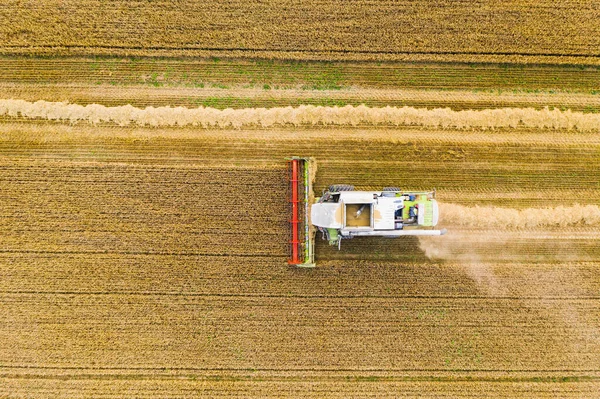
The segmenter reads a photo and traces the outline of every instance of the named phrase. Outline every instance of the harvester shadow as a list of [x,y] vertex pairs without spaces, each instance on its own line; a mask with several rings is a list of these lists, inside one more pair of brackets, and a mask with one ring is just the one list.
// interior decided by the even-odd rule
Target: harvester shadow
[[370,260],[379,261],[433,263],[420,248],[418,236],[409,236],[393,238],[375,237],[358,237],[347,240],[342,240],[340,250],[335,246],[328,245],[327,241],[321,239],[320,234],[316,236],[315,253],[316,262],[330,260]]

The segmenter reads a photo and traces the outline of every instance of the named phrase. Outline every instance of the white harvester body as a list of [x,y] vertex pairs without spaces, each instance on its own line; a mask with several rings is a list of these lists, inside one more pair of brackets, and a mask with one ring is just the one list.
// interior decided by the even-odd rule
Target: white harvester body
[[382,191],[346,191],[352,186],[332,186],[311,206],[310,215],[311,224],[315,226],[322,232],[332,245],[340,245],[341,239],[359,236],[371,236],[394,237],[410,235],[442,235],[446,233],[446,229],[440,230],[433,229],[438,224],[439,215],[439,208],[435,198],[435,191],[429,192],[403,192],[396,188],[386,188]]

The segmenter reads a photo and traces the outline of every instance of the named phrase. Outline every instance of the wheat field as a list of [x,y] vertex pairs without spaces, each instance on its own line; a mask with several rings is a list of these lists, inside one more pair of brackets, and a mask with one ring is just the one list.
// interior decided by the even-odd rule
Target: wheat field
[[[594,398],[600,391],[600,86],[598,5],[587,1],[329,1],[62,1],[24,2],[14,0],[0,5],[0,122],[0,398],[443,398]],[[352,184],[367,191],[395,185],[407,190],[436,190],[444,237],[358,238],[343,241],[340,252],[317,236],[315,269],[301,269],[287,265],[289,225],[287,157],[294,155],[315,157],[318,165],[314,189],[317,196],[331,184]]]
[[96,0],[77,1],[51,0],[26,5],[18,1],[7,2],[0,9],[7,20],[0,30],[0,47],[5,54],[70,55],[131,55],[247,57],[276,59],[456,61],[463,62],[598,63],[600,43],[600,28],[596,22],[599,11],[597,4],[583,0],[540,1],[528,0],[460,2],[444,0],[431,5],[430,1],[308,1],[292,2],[285,0],[263,1],[198,2],[187,0],[174,3],[166,0],[129,2],[122,0],[107,2]]
[[[7,397],[38,396],[88,397],[92,396],[257,397],[360,397],[439,396],[566,397],[593,396],[598,388],[598,288],[599,191],[595,169],[600,165],[598,135],[523,128],[504,131],[416,130],[409,128],[347,129],[211,130],[77,125],[5,121],[1,142],[2,243],[0,292],[2,296],[2,394]],[[299,270],[286,265],[287,216],[285,154],[304,153],[319,159],[316,192],[333,181],[351,182],[366,188],[401,182],[407,187],[425,189],[437,184],[443,225],[451,231],[443,240],[356,240],[344,244],[341,253],[318,240],[316,270]],[[405,159],[421,159],[409,165]]]

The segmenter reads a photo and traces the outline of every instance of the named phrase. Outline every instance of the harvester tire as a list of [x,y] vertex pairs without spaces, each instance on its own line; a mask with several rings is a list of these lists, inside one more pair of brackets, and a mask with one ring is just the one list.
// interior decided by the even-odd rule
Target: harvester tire
[[400,188],[396,187],[384,187],[382,191],[385,192],[400,192],[401,190]]
[[350,191],[354,191],[354,186],[345,184],[336,184],[334,185],[330,185],[328,189],[329,192],[333,192]]

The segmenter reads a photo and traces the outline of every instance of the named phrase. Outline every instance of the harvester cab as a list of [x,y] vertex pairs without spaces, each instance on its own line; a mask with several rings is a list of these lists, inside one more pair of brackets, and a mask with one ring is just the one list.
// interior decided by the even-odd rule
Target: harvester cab
[[435,230],[439,217],[439,209],[435,196],[435,190],[427,192],[404,191],[396,187],[386,187],[379,191],[355,191],[352,185],[333,185],[323,192],[322,196],[315,200],[312,190],[312,185],[316,171],[316,161],[311,158],[294,157],[289,159],[291,217],[290,254],[289,263],[300,266],[314,267],[314,237],[317,230],[323,234],[323,238],[328,240],[329,244],[341,248],[341,240],[362,236],[398,237],[403,236],[436,236],[445,234],[447,229]]

